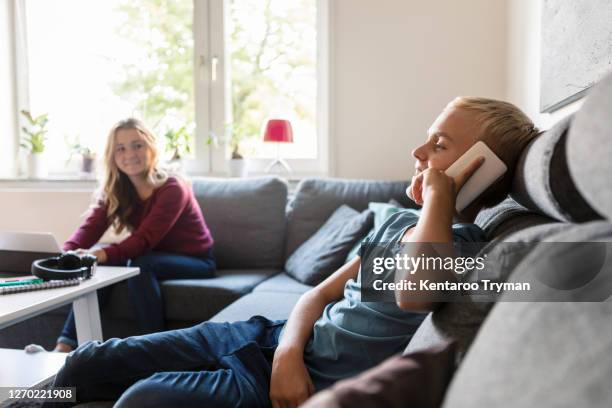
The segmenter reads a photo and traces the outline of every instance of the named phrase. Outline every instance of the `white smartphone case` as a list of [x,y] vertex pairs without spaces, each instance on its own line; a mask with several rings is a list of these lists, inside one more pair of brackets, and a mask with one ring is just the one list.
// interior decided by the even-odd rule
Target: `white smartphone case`
[[[478,141],[448,168],[445,172],[449,177],[456,177],[467,166],[475,159],[480,156],[485,158],[484,162],[468,180],[458,193],[456,201],[456,211],[460,212],[472,202],[507,171],[507,167],[503,161],[497,157],[493,151],[482,141]],[[410,186],[405,190],[409,198],[413,199]]]

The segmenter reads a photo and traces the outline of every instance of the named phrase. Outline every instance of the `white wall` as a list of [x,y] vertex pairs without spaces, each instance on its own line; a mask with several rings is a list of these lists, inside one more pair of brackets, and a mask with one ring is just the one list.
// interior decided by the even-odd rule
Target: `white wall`
[[584,100],[579,100],[551,114],[545,113],[540,113],[540,55],[541,44],[540,37],[542,4],[540,0],[508,0],[508,37],[507,50],[508,54],[507,83],[507,100],[519,106],[534,122],[540,129],[547,129],[560,119],[568,114],[577,110]]
[[[16,110],[16,100],[14,78],[13,49],[14,40],[13,36],[12,7],[13,1],[0,1],[0,114],[0,135],[14,135],[17,131],[17,125],[14,113]],[[0,177],[11,177],[14,173],[16,147],[12,137],[2,137],[2,144],[0,147],[0,160],[3,164],[0,168]]]
[[380,179],[405,179],[413,174],[413,160],[410,153],[412,148],[424,140],[428,127],[446,104],[456,95],[474,95],[504,99],[506,86],[506,0],[449,0],[427,1],[387,0],[331,0],[331,52],[332,56],[330,134],[332,146],[331,154],[333,175],[340,177]]
[[78,226],[82,222],[84,214],[90,205],[92,195],[91,191],[49,191],[14,189],[2,189],[0,193],[0,231],[15,231],[52,232],[60,243],[65,241]]

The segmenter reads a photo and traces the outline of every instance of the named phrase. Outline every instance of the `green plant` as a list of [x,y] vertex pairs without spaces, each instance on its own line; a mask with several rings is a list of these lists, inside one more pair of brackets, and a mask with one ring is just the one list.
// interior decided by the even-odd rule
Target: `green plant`
[[74,155],[80,155],[84,160],[91,159],[95,159],[96,153],[89,147],[82,144],[81,143],[77,135],[72,142],[66,141],[70,154],[67,160],[67,163],[71,161]]
[[48,120],[48,114],[43,114],[34,118],[28,110],[21,110],[21,114],[28,120],[29,127],[23,126],[22,129],[25,134],[22,138],[20,146],[28,150],[32,153],[42,153],[45,148],[46,135],[48,131],[46,127]]
[[235,123],[226,123],[225,126],[226,130],[230,135],[229,145],[231,152],[231,159],[243,159],[244,157],[240,152],[240,147],[241,141],[245,138],[243,138],[241,133],[237,132],[237,128],[239,128],[239,125]]
[[191,153],[191,135],[186,126],[183,126],[177,129],[171,129],[166,132],[164,136],[166,142],[165,147],[167,152],[172,152],[172,156],[171,160],[176,160],[181,159],[182,155]]

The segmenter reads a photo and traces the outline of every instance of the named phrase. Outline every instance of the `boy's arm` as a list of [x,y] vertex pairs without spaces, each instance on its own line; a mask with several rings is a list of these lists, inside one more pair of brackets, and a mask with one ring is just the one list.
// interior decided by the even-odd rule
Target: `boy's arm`
[[[418,257],[422,254],[426,257],[439,257],[454,256],[450,245],[453,239],[452,232],[452,210],[448,209],[450,200],[446,197],[441,196],[431,196],[423,205],[421,216],[405,242],[410,243],[407,247],[410,256]],[[396,290],[395,294],[397,305],[402,309],[417,312],[424,312],[433,310],[438,307],[440,303],[426,300],[428,293],[417,290]],[[427,279],[434,281],[441,275],[440,271],[423,271],[418,269],[412,272],[402,270],[396,272],[396,281],[412,281],[418,289],[421,279]],[[442,243],[436,248],[439,252],[434,252],[432,246],[426,243]],[[440,253],[441,249],[450,253]],[[417,243],[425,243],[420,245]]]
[[[423,205],[421,216],[405,242],[415,243],[409,247],[415,257],[422,253],[426,256],[441,257],[454,256],[452,228],[452,222],[455,209],[456,194],[483,162],[483,158],[477,158],[459,175],[453,179],[440,170],[428,169],[413,179],[413,195],[419,204]],[[395,290],[397,304],[401,309],[419,312],[430,311],[440,306],[439,302],[421,299],[427,294],[417,290]],[[427,279],[433,282],[446,280],[443,271],[423,271],[418,269],[411,273],[404,271],[397,273],[396,280],[413,281],[418,289],[420,280],[427,274]],[[433,249],[429,243],[439,243],[443,244]],[[454,276],[445,276],[451,280]],[[424,243],[423,247],[417,244]]]
[[314,393],[314,387],[305,366],[303,356],[304,349],[313,329],[314,324],[322,314],[326,305],[334,301],[342,298],[344,286],[349,279],[356,278],[360,264],[360,258],[356,257],[343,266],[318,285],[301,296],[284,327],[282,338],[274,354],[270,387],[270,397],[273,407],[297,406]]

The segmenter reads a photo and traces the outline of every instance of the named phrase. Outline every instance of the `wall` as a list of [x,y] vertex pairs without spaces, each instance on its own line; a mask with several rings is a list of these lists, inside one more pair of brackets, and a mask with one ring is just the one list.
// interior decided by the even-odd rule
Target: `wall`
[[542,3],[538,0],[509,0],[507,5],[508,27],[507,59],[508,63],[507,72],[507,99],[521,108],[533,119],[535,124],[542,129],[547,129],[560,119],[568,114],[577,110],[582,104],[582,100],[577,101],[551,114],[545,113],[540,113],[540,46],[540,34]]
[[405,179],[413,174],[412,148],[425,139],[427,129],[444,106],[456,95],[476,95],[497,98],[505,98],[506,82],[506,0],[446,0],[433,2],[397,0],[331,0],[331,114],[332,172],[337,177],[381,179]]
[[0,231],[17,231],[52,232],[60,243],[65,241],[81,222],[91,202],[92,192],[87,190],[71,191],[58,190],[54,191],[46,190],[0,189]]

